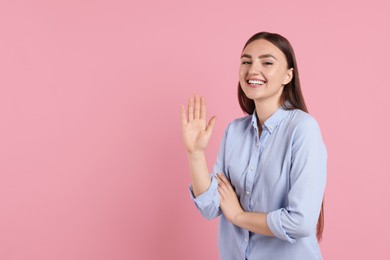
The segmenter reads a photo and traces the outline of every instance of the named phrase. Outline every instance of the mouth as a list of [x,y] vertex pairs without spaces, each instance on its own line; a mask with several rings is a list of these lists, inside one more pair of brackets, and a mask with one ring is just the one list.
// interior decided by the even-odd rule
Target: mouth
[[247,84],[251,87],[258,87],[263,85],[267,82],[265,80],[257,79],[248,79],[250,80],[246,80]]

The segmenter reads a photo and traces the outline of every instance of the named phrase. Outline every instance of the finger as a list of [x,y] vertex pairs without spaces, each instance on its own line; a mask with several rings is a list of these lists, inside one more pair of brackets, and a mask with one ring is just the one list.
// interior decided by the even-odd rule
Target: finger
[[189,100],[188,107],[188,121],[189,121],[193,120],[193,116],[194,104],[194,99],[192,96]]
[[203,97],[201,97],[200,102],[200,119],[206,120],[206,105],[205,98]]
[[233,189],[230,183],[225,176],[221,173],[219,173],[218,176],[221,181],[228,191],[229,190],[233,190]]
[[220,206],[222,206],[224,200],[223,196],[219,193],[217,194],[219,194]]
[[224,183],[229,183],[230,184],[226,177],[223,173],[218,173],[217,175],[220,180]]
[[222,201],[225,197],[225,191],[220,187],[218,187],[218,192],[221,197]]
[[195,98],[195,112],[194,110],[195,116],[194,114],[194,119],[199,119],[200,115],[200,99],[198,95],[196,95]]
[[228,192],[228,188],[226,184],[222,181],[221,180],[218,184],[218,188],[220,188],[223,192],[227,193],[225,192]]
[[185,110],[184,105],[181,105],[181,117],[182,125],[184,125],[188,122],[187,121]]
[[216,120],[217,119],[216,116],[213,116],[210,120],[208,124],[207,129],[206,131],[210,133],[208,134],[211,134],[213,130]]
[[219,192],[225,196],[223,197],[227,197],[228,193],[229,195],[229,191],[228,187],[225,187],[227,186],[223,184],[219,186]]

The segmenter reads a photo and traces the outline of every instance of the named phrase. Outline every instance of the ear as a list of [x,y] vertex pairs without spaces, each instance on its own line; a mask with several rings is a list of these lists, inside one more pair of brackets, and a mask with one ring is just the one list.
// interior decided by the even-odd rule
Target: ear
[[286,76],[284,82],[283,80],[283,85],[288,85],[286,84],[290,83],[293,78],[293,68],[291,68],[286,72]]

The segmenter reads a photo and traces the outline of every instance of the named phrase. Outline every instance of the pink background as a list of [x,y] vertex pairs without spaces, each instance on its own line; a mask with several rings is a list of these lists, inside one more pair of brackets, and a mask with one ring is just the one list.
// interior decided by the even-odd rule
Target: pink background
[[210,167],[213,163],[222,134],[228,122],[243,115],[236,100],[239,56],[244,43],[251,35],[259,31],[277,32],[287,37],[295,48],[304,92],[310,111],[320,123],[329,154],[328,180],[326,194],[326,223],[322,248],[324,259],[390,259],[388,244],[390,204],[388,97],[390,45],[388,1],[334,1],[323,3],[312,1],[203,1],[108,1],[77,0],[67,1],[34,1],[0,0],[0,260],[131,259],[217,259],[217,220],[205,221],[191,202],[188,191],[190,180],[184,149],[181,141],[180,108],[194,92],[207,96],[209,116],[218,115],[217,124],[207,153]]

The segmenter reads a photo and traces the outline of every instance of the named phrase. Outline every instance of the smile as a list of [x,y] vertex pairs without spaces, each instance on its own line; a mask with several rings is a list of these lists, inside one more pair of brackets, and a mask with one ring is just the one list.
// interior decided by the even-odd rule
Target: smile
[[265,84],[266,82],[262,80],[254,79],[249,79],[251,80],[247,80],[247,83],[250,85],[258,85],[260,86]]

